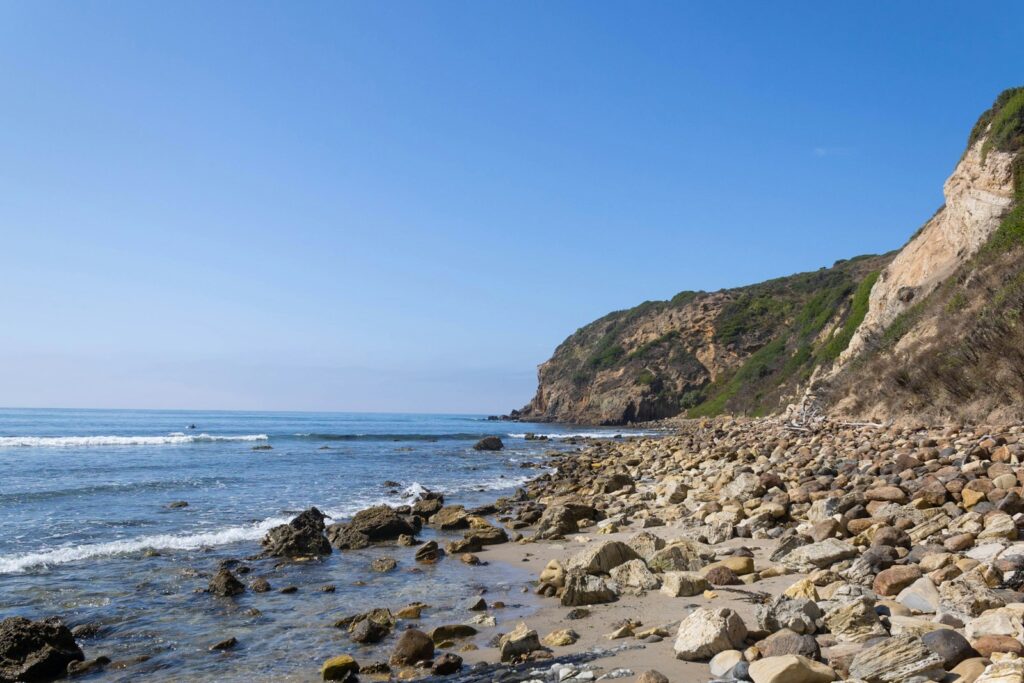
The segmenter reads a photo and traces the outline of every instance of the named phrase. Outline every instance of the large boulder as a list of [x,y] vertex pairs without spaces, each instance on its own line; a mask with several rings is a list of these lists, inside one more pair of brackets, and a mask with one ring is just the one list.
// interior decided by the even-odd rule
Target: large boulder
[[727,608],[712,609],[699,607],[680,623],[673,649],[677,658],[690,661],[706,660],[723,651],[733,649],[743,649],[747,631],[745,624],[737,613]]
[[[330,544],[339,549],[357,549],[366,547],[370,544],[397,540],[402,535],[413,536],[420,529],[417,525],[399,514],[387,505],[381,505],[362,510],[355,515],[348,524],[335,524],[327,527],[327,536]],[[420,519],[413,516],[413,520]]]
[[839,561],[856,557],[859,553],[853,545],[834,538],[830,538],[819,542],[807,544],[796,548],[781,559],[784,564],[798,571],[810,571],[827,568]]
[[860,651],[850,663],[849,670],[851,678],[862,679],[868,683],[899,683],[920,674],[934,671],[939,672],[943,669],[944,661],[942,657],[929,650],[918,636],[900,636],[887,639],[875,645]]
[[500,661],[507,662],[517,660],[534,651],[543,649],[536,631],[530,628],[524,623],[520,623],[513,631],[501,637],[499,643]]
[[618,597],[618,588],[616,584],[603,578],[589,574],[579,568],[568,571],[564,578],[564,587],[561,598],[561,605],[573,607],[614,602]]
[[497,436],[488,436],[478,441],[473,447],[476,451],[499,451],[503,449],[504,445],[501,439]]
[[245,587],[229,569],[225,568],[221,568],[210,580],[208,590],[209,592],[222,597],[229,597],[241,594],[245,592]]
[[34,622],[22,617],[10,617],[0,622],[0,681],[49,681],[64,676],[70,663],[84,661],[84,655],[69,629],[56,619]]
[[610,576],[618,585],[640,591],[657,589],[661,583],[658,577],[650,571],[642,559],[634,559],[617,566],[610,571]]
[[580,569],[591,574],[608,574],[612,569],[629,561],[640,558],[636,552],[625,543],[617,541],[605,541],[594,546],[584,549],[569,559],[566,564],[567,569]]
[[579,529],[576,517],[571,508],[565,505],[551,505],[546,508],[542,514],[538,523],[536,535],[540,539],[557,539],[571,533],[576,533]]
[[649,557],[645,558],[650,569],[656,572],[679,571],[698,571],[715,558],[715,553],[711,547],[695,541],[683,539],[676,541],[657,551]]
[[434,654],[434,642],[427,634],[422,631],[410,628],[402,632],[393,650],[389,661],[391,665],[396,666],[414,665],[419,662],[431,660]]
[[838,679],[835,672],[828,666],[799,655],[783,655],[760,659],[750,664],[749,671],[749,676],[754,683],[829,683]]
[[324,514],[314,506],[294,518],[287,524],[277,526],[269,530],[261,542],[265,555],[279,557],[304,557],[326,555],[332,552],[330,544],[325,536]]
[[429,524],[432,526],[442,530],[464,529],[469,527],[469,516],[462,505],[452,505],[444,507],[429,518]]

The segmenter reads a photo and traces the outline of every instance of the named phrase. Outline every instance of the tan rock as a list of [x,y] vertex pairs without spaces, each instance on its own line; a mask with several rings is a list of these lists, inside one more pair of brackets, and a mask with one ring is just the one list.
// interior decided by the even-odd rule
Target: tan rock
[[827,683],[837,680],[835,672],[826,665],[798,655],[784,655],[776,657],[770,657],[758,660],[750,664],[749,674],[754,683]]

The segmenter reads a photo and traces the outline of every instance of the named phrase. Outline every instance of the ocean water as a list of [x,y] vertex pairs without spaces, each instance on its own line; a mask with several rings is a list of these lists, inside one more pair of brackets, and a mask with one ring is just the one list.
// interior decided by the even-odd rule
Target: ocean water
[[[323,561],[298,565],[267,560],[245,561],[253,575],[268,578],[275,591],[223,600],[201,592],[221,561],[255,556],[264,532],[314,504],[338,522],[373,504],[403,504],[423,488],[443,492],[448,503],[486,504],[540,474],[545,451],[572,448],[571,437],[631,434],[628,430],[489,422],[481,416],[372,414],[0,409],[0,618],[19,614],[33,619],[58,614],[70,625],[98,625],[98,635],[81,641],[87,657],[105,655],[116,661],[145,656],[149,660],[87,677],[98,680],[316,680],[319,663],[334,654],[351,653],[361,661],[386,658],[387,647],[354,646],[332,623],[341,617],[376,607],[398,608],[418,599],[429,604],[422,627],[468,619],[461,602],[487,586],[490,600],[505,600],[510,617],[530,609],[529,596],[520,591],[529,577],[509,566],[469,567],[451,559],[413,571],[412,549],[393,547],[334,553]],[[369,572],[370,561],[384,553],[399,559],[399,569],[387,575]],[[475,440],[493,434],[501,436],[507,448],[498,453],[473,451]],[[227,652],[209,652],[210,645],[233,635],[240,645]],[[524,440],[530,431],[551,436],[549,441]],[[281,595],[276,589],[296,585],[298,593]],[[425,529],[421,539],[447,540]],[[172,501],[188,501],[186,508],[169,509]],[[328,583],[337,587],[333,594],[317,590]],[[491,636],[482,628],[481,643]]]

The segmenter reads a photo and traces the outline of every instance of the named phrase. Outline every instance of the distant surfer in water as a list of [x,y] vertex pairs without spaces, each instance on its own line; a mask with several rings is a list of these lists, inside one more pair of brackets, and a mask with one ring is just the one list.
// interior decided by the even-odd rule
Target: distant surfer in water
[[187,428],[188,429],[195,429],[197,428],[195,424],[189,424]]

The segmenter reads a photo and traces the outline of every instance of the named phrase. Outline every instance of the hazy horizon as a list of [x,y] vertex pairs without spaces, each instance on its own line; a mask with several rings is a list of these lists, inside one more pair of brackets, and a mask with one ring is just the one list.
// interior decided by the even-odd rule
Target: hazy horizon
[[0,131],[0,214],[6,260],[0,275],[5,331],[0,337],[0,405],[31,407],[493,414],[524,406],[535,390],[536,369],[573,330],[607,313],[689,289],[716,290],[830,265],[838,259],[899,248],[933,212],[975,120],[1004,88],[1021,84],[1022,61],[1015,34],[1024,6],[992,2],[989,13],[954,3],[863,6],[653,3],[642,8],[590,3],[315,3],[299,6],[226,3],[151,4],[8,3],[0,7],[0,79],[8,105]]

